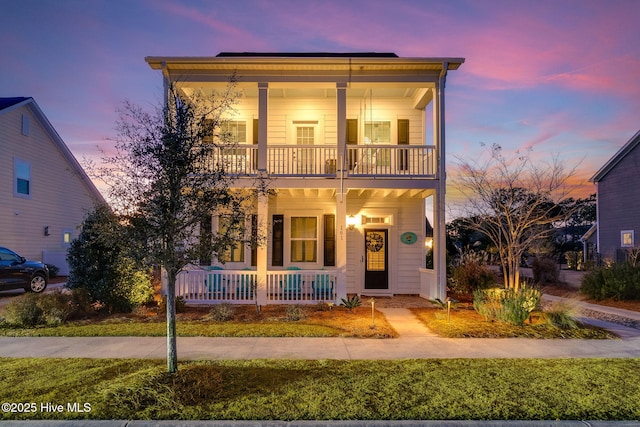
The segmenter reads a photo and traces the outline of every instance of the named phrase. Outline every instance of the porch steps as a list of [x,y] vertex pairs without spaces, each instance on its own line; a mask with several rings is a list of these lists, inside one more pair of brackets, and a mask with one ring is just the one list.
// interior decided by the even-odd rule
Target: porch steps
[[415,337],[435,337],[436,335],[430,330],[407,308],[378,308],[379,311],[384,314],[387,320],[398,333],[400,338]]

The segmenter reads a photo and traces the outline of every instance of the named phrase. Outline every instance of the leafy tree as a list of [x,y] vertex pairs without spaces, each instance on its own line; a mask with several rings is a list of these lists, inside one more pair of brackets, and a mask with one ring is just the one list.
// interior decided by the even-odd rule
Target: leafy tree
[[[141,244],[148,263],[161,266],[166,275],[167,293],[167,368],[169,372],[177,372],[175,285],[177,275],[185,265],[206,256],[221,254],[231,245],[247,241],[258,244],[256,236],[246,232],[244,225],[246,213],[251,211],[257,196],[267,193],[267,182],[261,178],[249,189],[232,189],[236,178],[228,173],[223,154],[236,145],[229,136],[221,131],[225,115],[232,110],[238,96],[233,78],[225,91],[209,95],[194,93],[187,100],[174,88],[169,88],[167,105],[150,112],[128,102],[123,105],[117,125],[118,137],[115,142],[115,155],[104,155],[102,167],[94,169],[96,175],[108,185],[110,197],[119,214],[129,225]],[[213,215],[224,215],[228,220],[224,232],[214,235],[210,234],[210,222],[202,228],[203,220]],[[197,238],[201,228],[203,238]]]
[[109,311],[122,312],[130,311],[135,306],[147,302],[152,296],[152,289],[149,274],[146,274],[144,265],[136,259],[132,250],[134,246],[126,227],[107,206],[102,205],[96,207],[88,214],[83,222],[81,231],[78,237],[72,241],[67,257],[71,272],[66,286],[71,289],[81,288],[86,290],[94,301],[103,302]]
[[499,145],[492,145],[489,149],[488,154],[479,160],[467,161],[459,159],[459,172],[456,184],[460,191],[468,198],[463,209],[466,209],[466,221],[469,227],[486,235],[497,249],[503,270],[505,287],[516,289],[520,287],[519,265],[523,256],[528,250],[551,236],[554,231],[553,226],[569,217],[573,210],[560,210],[559,203],[566,199],[570,189],[567,181],[574,173],[574,169],[567,172],[556,156],[549,164],[535,165],[528,156],[519,154],[511,158],[505,157]]

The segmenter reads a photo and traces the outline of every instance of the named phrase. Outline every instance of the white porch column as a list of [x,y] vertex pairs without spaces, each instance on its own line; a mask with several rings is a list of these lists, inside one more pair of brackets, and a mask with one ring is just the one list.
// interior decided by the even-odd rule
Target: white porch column
[[347,294],[346,287],[347,289],[347,228],[346,224],[347,208],[347,199],[346,194],[338,192],[336,194],[336,270],[337,268],[336,277],[336,290],[338,302],[341,298],[346,298]]
[[445,213],[446,177],[445,146],[445,115],[444,108],[446,75],[448,64],[446,62],[442,64],[443,69],[439,78],[434,99],[435,104],[433,110],[434,114],[435,144],[437,148],[438,164],[437,178],[438,184],[436,193],[434,199],[434,239],[433,244],[434,266],[436,274],[436,282],[437,295],[432,295],[431,298],[439,298],[443,301],[446,297],[446,228]]
[[267,152],[268,112],[268,82],[260,82],[258,85],[258,90],[259,94],[258,99],[259,104],[258,109],[258,170],[266,171],[267,167],[268,151]]
[[339,180],[339,187],[336,192],[336,258],[337,278],[336,291],[338,300],[346,298],[347,264],[347,230],[346,226],[347,204],[347,198],[345,185],[346,171],[346,160],[347,156],[346,149],[346,82],[338,82],[336,85],[336,92],[337,138],[337,172]]
[[[263,306],[267,304],[267,282],[268,260],[268,249],[266,243],[257,247],[257,283],[256,296],[258,305]],[[270,229],[268,221],[268,196],[263,194],[258,196],[257,217],[257,222],[260,235],[265,237],[268,243],[268,234]]]

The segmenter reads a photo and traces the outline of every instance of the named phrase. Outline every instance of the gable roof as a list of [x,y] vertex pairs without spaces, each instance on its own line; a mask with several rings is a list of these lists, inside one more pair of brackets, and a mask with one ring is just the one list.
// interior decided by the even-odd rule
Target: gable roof
[[11,98],[0,98],[0,110],[7,108],[19,103],[32,98],[22,97],[13,97]]
[[638,131],[625,145],[621,147],[615,155],[599,170],[593,176],[589,181],[594,182],[598,182],[604,178],[619,162],[637,146],[640,144],[640,131]]
[[71,168],[99,203],[107,204],[103,196],[88,176],[77,160],[32,97],[15,97],[13,98],[0,98],[0,115],[21,107],[28,108],[42,126],[44,130],[67,162]]

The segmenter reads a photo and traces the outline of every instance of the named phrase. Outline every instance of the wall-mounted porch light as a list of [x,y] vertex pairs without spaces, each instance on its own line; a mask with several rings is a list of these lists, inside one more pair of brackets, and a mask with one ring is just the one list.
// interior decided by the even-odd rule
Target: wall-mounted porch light
[[427,249],[431,249],[433,245],[433,238],[431,237],[426,237],[425,240],[425,246]]
[[352,215],[348,215],[346,219],[346,223],[348,228],[348,230],[353,231],[358,224],[358,220],[356,216]]

